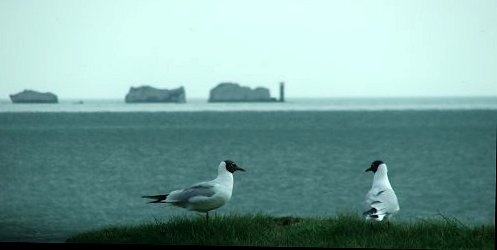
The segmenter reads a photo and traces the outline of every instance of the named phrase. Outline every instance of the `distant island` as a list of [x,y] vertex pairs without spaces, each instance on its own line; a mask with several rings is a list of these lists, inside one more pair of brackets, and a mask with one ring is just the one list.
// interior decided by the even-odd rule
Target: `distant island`
[[[274,102],[278,101],[276,98],[270,96],[270,92],[268,88],[260,87],[253,89],[249,87],[243,86],[238,85],[240,84],[229,82],[224,82],[219,84],[210,91],[209,102]],[[280,99],[279,101],[283,101],[283,83],[281,83],[280,88]]]
[[142,86],[138,87],[130,87],[129,91],[125,97],[125,103],[165,103],[169,102],[176,103],[186,103],[185,90],[183,86],[174,89],[169,90],[167,89],[160,89],[149,86]]
[[53,94],[54,93],[48,92],[44,93],[32,90],[26,89],[16,94],[9,95],[12,102],[15,103],[58,103],[58,99],[57,95]]
[[[264,87],[257,87],[254,89],[231,82],[222,82],[210,90],[208,102],[284,102],[284,83],[280,82],[280,98],[271,97],[269,89]],[[161,89],[146,85],[136,87],[132,86],[124,98],[126,103],[186,103],[186,97],[185,88],[181,86],[177,88],[169,89]],[[16,94],[11,94],[10,98],[13,103],[58,103],[58,96],[50,92],[44,93],[32,90],[26,89]],[[84,102],[80,100],[72,104],[83,104]]]

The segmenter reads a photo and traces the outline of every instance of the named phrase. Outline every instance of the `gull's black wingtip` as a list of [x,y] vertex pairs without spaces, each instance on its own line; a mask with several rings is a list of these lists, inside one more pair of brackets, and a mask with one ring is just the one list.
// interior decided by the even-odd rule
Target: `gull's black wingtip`
[[148,202],[149,203],[164,203],[166,202],[162,202],[167,198],[168,194],[163,194],[165,195],[158,195],[146,196],[142,196],[142,198],[154,199],[156,200]]
[[371,208],[370,210],[363,212],[363,215],[370,215],[371,217],[376,216],[378,216],[373,214],[377,213],[377,209],[375,208]]

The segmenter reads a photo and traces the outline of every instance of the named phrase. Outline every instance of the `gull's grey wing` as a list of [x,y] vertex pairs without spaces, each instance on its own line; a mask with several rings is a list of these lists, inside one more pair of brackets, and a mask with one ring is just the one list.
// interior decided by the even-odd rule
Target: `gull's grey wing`
[[391,189],[383,189],[379,190],[373,190],[367,194],[367,205],[366,210],[363,214],[391,214],[397,212],[399,209],[398,201],[395,192]]
[[214,185],[207,183],[200,183],[185,189],[174,191],[169,195],[166,201],[167,202],[171,202],[175,203],[180,202],[188,202],[189,199],[193,197],[199,196],[210,197],[214,195],[215,193],[214,189]]

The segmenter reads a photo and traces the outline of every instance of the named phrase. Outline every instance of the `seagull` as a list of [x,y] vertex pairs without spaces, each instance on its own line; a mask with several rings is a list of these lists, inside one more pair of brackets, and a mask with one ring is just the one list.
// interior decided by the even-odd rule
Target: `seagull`
[[372,187],[366,195],[366,211],[362,214],[366,216],[366,220],[372,219],[376,221],[381,221],[385,218],[389,223],[389,218],[398,212],[400,208],[398,202],[397,197],[389,181],[387,173],[388,172],[387,165],[383,162],[379,160],[375,160],[371,165],[366,171],[371,171],[374,173],[374,177]]
[[247,171],[240,167],[234,162],[230,160],[225,160],[219,163],[217,178],[212,180],[198,183],[186,188],[172,191],[167,194],[153,195],[141,196],[144,198],[155,199],[147,203],[165,203],[192,211],[202,212],[206,213],[206,219],[208,222],[209,215],[208,211],[216,209],[226,204],[230,199],[232,195],[233,183],[233,173],[238,170],[241,171]]

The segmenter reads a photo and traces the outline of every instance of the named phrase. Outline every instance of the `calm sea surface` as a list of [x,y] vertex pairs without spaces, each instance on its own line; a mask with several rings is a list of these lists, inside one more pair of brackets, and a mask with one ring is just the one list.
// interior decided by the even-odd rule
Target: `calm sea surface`
[[192,212],[147,203],[139,196],[166,192],[215,177],[220,160],[232,159],[248,171],[235,173],[235,184],[231,202],[217,210],[218,214],[254,212],[262,212],[278,215],[317,216],[332,216],[340,212],[361,212],[361,203],[372,182],[372,173],[365,171],[373,160],[382,159],[389,166],[389,178],[399,198],[400,210],[395,218],[412,219],[437,216],[439,212],[470,224],[495,223],[497,98],[422,99],[347,99],[296,100],[285,103],[226,104],[209,104],[204,101],[182,104],[124,104],[118,101],[85,101],[83,105],[66,102],[48,105],[0,103],[0,241],[61,242],[73,234],[110,225],[133,225],[177,215],[197,216]]
[[272,103],[208,103],[207,100],[191,98],[184,104],[167,103],[127,104],[122,100],[117,99],[105,100],[92,99],[88,100],[62,100],[57,104],[12,104],[10,100],[0,99],[0,112],[191,112],[214,111],[344,111],[367,110],[463,110],[486,109],[497,110],[497,97],[460,97],[456,98],[292,98],[283,103],[276,102]]

